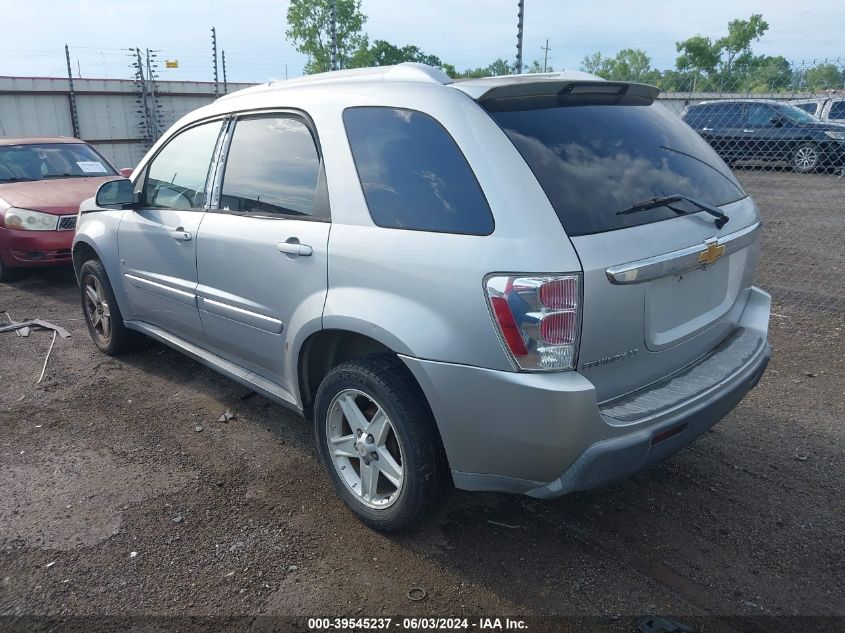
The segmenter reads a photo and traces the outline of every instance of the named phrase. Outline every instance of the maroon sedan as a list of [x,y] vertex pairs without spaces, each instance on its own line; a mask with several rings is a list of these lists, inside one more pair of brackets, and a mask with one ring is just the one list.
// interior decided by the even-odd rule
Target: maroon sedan
[[118,176],[113,167],[89,145],[75,138],[60,137],[56,138],[0,138],[0,280],[8,279],[11,269],[29,267],[66,264],[71,262],[71,248],[79,205],[82,201],[95,195],[99,185]]

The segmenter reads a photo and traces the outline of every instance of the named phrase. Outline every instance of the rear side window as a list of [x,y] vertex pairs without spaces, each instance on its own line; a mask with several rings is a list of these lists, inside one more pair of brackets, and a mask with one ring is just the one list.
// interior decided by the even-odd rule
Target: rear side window
[[829,119],[841,120],[845,120],[845,101],[837,101],[832,104],[829,114]]
[[654,197],[681,194],[718,206],[739,200],[746,195],[728,168],[704,140],[677,116],[658,103],[647,105],[569,105],[539,109],[506,109],[490,113],[514,144],[533,171],[553,206],[564,228],[570,236],[598,233],[676,217],[672,211],[664,207],[627,215],[618,215],[619,211]]
[[383,107],[356,107],[345,110],[343,117],[354,160],[367,204],[374,223],[379,226],[391,228],[476,235],[487,235],[493,232],[494,222],[490,209],[475,176],[456,143],[444,128],[430,116],[416,111]]
[[147,205],[160,208],[170,208],[183,210],[204,208],[206,200],[205,191],[212,158],[222,125],[222,121],[216,121],[191,127],[172,138],[152,160],[148,168],[148,175],[144,189],[144,197]]
[[300,119],[289,116],[277,115],[238,119],[227,155],[220,201],[221,209],[255,214],[289,216],[314,216],[320,160],[314,140],[308,127]]
[[793,104],[797,107],[811,114],[815,115],[817,108],[817,104],[811,102],[809,103],[799,103]]

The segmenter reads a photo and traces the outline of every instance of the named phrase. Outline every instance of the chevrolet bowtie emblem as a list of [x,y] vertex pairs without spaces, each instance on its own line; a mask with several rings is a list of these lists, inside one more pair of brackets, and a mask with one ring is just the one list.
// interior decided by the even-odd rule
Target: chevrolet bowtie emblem
[[705,264],[712,264],[724,254],[726,247],[715,242],[709,242],[707,245],[705,250],[700,253],[699,258],[700,263]]

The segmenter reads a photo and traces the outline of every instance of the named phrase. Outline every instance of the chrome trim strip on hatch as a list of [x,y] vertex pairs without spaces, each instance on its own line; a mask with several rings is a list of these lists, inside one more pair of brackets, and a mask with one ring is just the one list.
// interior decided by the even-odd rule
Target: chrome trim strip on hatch
[[761,225],[759,221],[747,227],[722,237],[709,239],[701,244],[648,258],[611,267],[606,270],[607,279],[613,284],[620,285],[646,282],[665,276],[681,274],[699,268],[703,268],[711,263],[702,258],[702,253],[709,253],[718,248],[718,258],[738,251],[752,243],[757,237]]

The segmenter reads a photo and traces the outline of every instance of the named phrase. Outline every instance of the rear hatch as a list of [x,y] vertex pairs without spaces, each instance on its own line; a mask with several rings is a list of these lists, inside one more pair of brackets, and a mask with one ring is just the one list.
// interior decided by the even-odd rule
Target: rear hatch
[[[729,169],[704,140],[675,115],[654,101],[658,90],[647,86],[596,81],[560,82],[543,81],[534,89],[526,83],[493,89],[479,99],[523,156],[550,200],[581,261],[584,273],[582,326],[578,370],[595,384],[600,402],[623,395],[661,379],[697,361],[735,331],[751,286],[759,242],[758,211]],[[680,195],[721,209],[730,219],[722,228],[716,227],[716,218],[685,200],[632,213],[618,213],[651,198]]]

